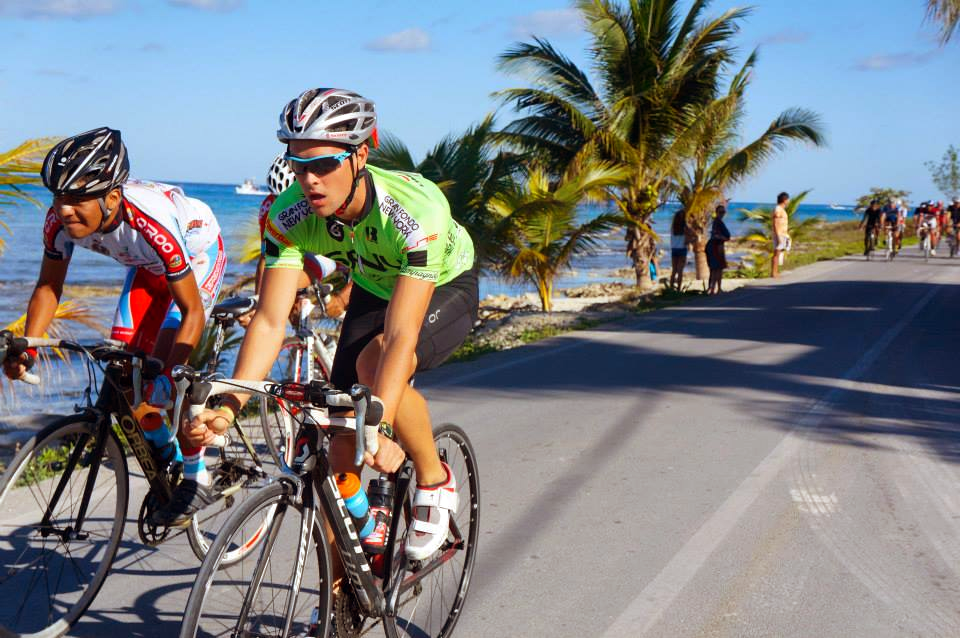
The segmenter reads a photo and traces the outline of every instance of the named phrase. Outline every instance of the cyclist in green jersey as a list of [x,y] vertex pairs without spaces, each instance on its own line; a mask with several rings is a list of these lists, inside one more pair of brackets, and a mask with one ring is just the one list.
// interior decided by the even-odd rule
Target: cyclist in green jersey
[[[369,385],[385,406],[377,457],[366,454],[366,463],[383,473],[398,470],[406,452],[414,462],[417,478],[414,519],[405,547],[410,559],[425,559],[438,549],[447,535],[449,512],[457,510],[455,478],[436,453],[426,401],[408,382],[415,372],[437,366],[460,345],[476,321],[478,305],[477,275],[471,238],[451,217],[447,200],[436,185],[417,174],[382,170],[366,164],[370,144],[376,144],[376,114],[372,102],[352,92],[336,89],[309,89],[290,102],[281,114],[278,138],[287,145],[287,159],[298,180],[272,204],[264,234],[265,272],[261,285],[259,309],[248,329],[233,373],[236,378],[264,379],[281,346],[286,318],[292,305],[305,252],[323,255],[349,267],[354,282],[331,375],[333,385],[346,390],[356,381]],[[225,430],[248,396],[227,394],[224,407],[206,411],[190,425],[191,435],[199,439]],[[354,439],[342,436],[332,441],[330,457],[334,472],[353,471]],[[394,426],[403,450],[393,442]]]

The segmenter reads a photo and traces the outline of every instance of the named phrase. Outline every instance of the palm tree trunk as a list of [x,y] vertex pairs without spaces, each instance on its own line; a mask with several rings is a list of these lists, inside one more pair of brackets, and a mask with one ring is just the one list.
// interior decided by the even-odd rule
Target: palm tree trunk
[[697,237],[693,245],[694,249],[695,266],[696,270],[696,279],[701,280],[708,280],[709,272],[706,254],[706,246],[707,242],[704,234],[698,233]]
[[552,279],[548,279],[550,275],[538,275],[537,282],[537,287],[542,309],[545,312],[552,312]]

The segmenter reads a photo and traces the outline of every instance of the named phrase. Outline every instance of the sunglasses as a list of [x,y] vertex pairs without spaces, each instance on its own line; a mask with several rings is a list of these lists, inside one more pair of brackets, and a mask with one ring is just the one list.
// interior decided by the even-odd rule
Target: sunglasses
[[347,150],[340,153],[304,158],[285,153],[284,158],[289,168],[294,174],[299,176],[309,172],[321,177],[329,174],[337,170],[340,166],[353,152],[352,150]]

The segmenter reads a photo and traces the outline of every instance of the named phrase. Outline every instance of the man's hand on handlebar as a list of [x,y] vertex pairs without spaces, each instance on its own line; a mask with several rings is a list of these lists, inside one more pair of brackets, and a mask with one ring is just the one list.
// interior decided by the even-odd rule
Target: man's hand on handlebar
[[3,362],[3,370],[5,375],[12,380],[19,380],[28,371],[32,368],[37,360],[28,352],[24,352],[18,357],[7,357]]
[[378,436],[379,448],[376,455],[372,455],[367,451],[364,452],[364,463],[370,466],[375,470],[382,473],[391,473],[395,472],[399,469],[405,458],[405,454],[401,447],[393,440],[380,434]]
[[184,436],[191,445],[200,446],[208,446],[213,444],[216,436],[223,434],[230,428],[232,421],[225,411],[217,409],[207,409],[190,421],[184,424]]

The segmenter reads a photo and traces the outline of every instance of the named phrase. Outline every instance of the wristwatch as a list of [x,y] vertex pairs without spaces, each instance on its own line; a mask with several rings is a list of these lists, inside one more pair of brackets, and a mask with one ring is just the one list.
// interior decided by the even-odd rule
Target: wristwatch
[[395,440],[394,430],[392,424],[386,421],[380,421],[378,429],[379,433],[392,440]]

